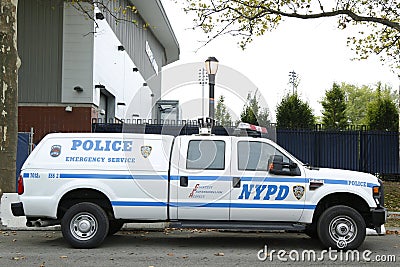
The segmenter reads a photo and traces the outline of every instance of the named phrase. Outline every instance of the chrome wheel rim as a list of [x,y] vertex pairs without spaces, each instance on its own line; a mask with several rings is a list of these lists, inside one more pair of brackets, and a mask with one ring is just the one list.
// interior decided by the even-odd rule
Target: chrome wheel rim
[[347,246],[347,244],[352,242],[356,238],[358,230],[355,222],[351,217],[342,215],[336,217],[330,222],[329,227],[329,234],[332,240],[337,244],[339,248],[343,248]]
[[91,239],[97,232],[98,228],[98,223],[96,218],[90,213],[86,212],[82,212],[77,214],[76,214],[72,219],[70,223],[70,230],[73,236],[77,239],[83,241]]

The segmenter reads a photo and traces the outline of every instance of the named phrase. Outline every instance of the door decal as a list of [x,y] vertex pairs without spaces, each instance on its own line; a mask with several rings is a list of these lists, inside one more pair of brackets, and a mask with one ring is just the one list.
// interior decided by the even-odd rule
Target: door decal
[[305,187],[300,185],[295,185],[297,186],[293,186],[293,193],[297,200],[300,200],[303,196],[305,192]]

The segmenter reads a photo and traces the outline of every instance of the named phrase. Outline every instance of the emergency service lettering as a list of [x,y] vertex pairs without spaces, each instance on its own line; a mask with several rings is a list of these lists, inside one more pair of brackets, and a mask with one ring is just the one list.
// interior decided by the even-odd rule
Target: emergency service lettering
[[242,191],[238,199],[249,199],[252,191],[254,191],[254,186],[255,188],[255,194],[253,198],[253,200],[260,200],[262,194],[265,190],[265,196],[264,194],[263,200],[270,200],[271,196],[275,196],[274,200],[285,200],[288,195],[289,191],[289,187],[285,185],[280,185],[279,187],[276,185],[260,185],[262,184],[257,185],[251,184],[252,185],[246,184],[244,184],[243,187]]
[[132,151],[133,141],[117,140],[83,140],[76,139],[72,140],[72,145],[71,150],[75,150],[82,149],[86,151],[91,151],[89,150],[98,151]]

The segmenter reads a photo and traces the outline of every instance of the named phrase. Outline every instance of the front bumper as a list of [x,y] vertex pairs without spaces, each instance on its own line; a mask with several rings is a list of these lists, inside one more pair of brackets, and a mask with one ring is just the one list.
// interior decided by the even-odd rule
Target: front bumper
[[22,202],[18,202],[16,203],[11,203],[11,210],[13,215],[18,217],[19,216],[25,216],[24,210],[23,208],[23,204]]
[[373,224],[375,228],[380,228],[380,226],[386,222],[387,218],[387,209],[383,207],[378,207],[376,208],[371,210],[372,220],[372,224]]

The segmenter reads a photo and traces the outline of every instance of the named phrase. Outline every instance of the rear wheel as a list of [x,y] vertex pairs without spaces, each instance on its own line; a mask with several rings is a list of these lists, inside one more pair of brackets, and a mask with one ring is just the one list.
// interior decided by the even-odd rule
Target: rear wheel
[[103,242],[109,231],[109,220],[106,213],[101,207],[93,203],[85,202],[83,203],[76,204],[67,210],[61,221],[61,229],[64,237],[74,248],[93,248],[99,246]]
[[358,211],[350,207],[341,205],[331,207],[324,211],[318,221],[317,230],[320,241],[327,247],[331,247],[337,249],[355,249],[359,247],[365,239],[366,231],[366,225],[364,220]]

